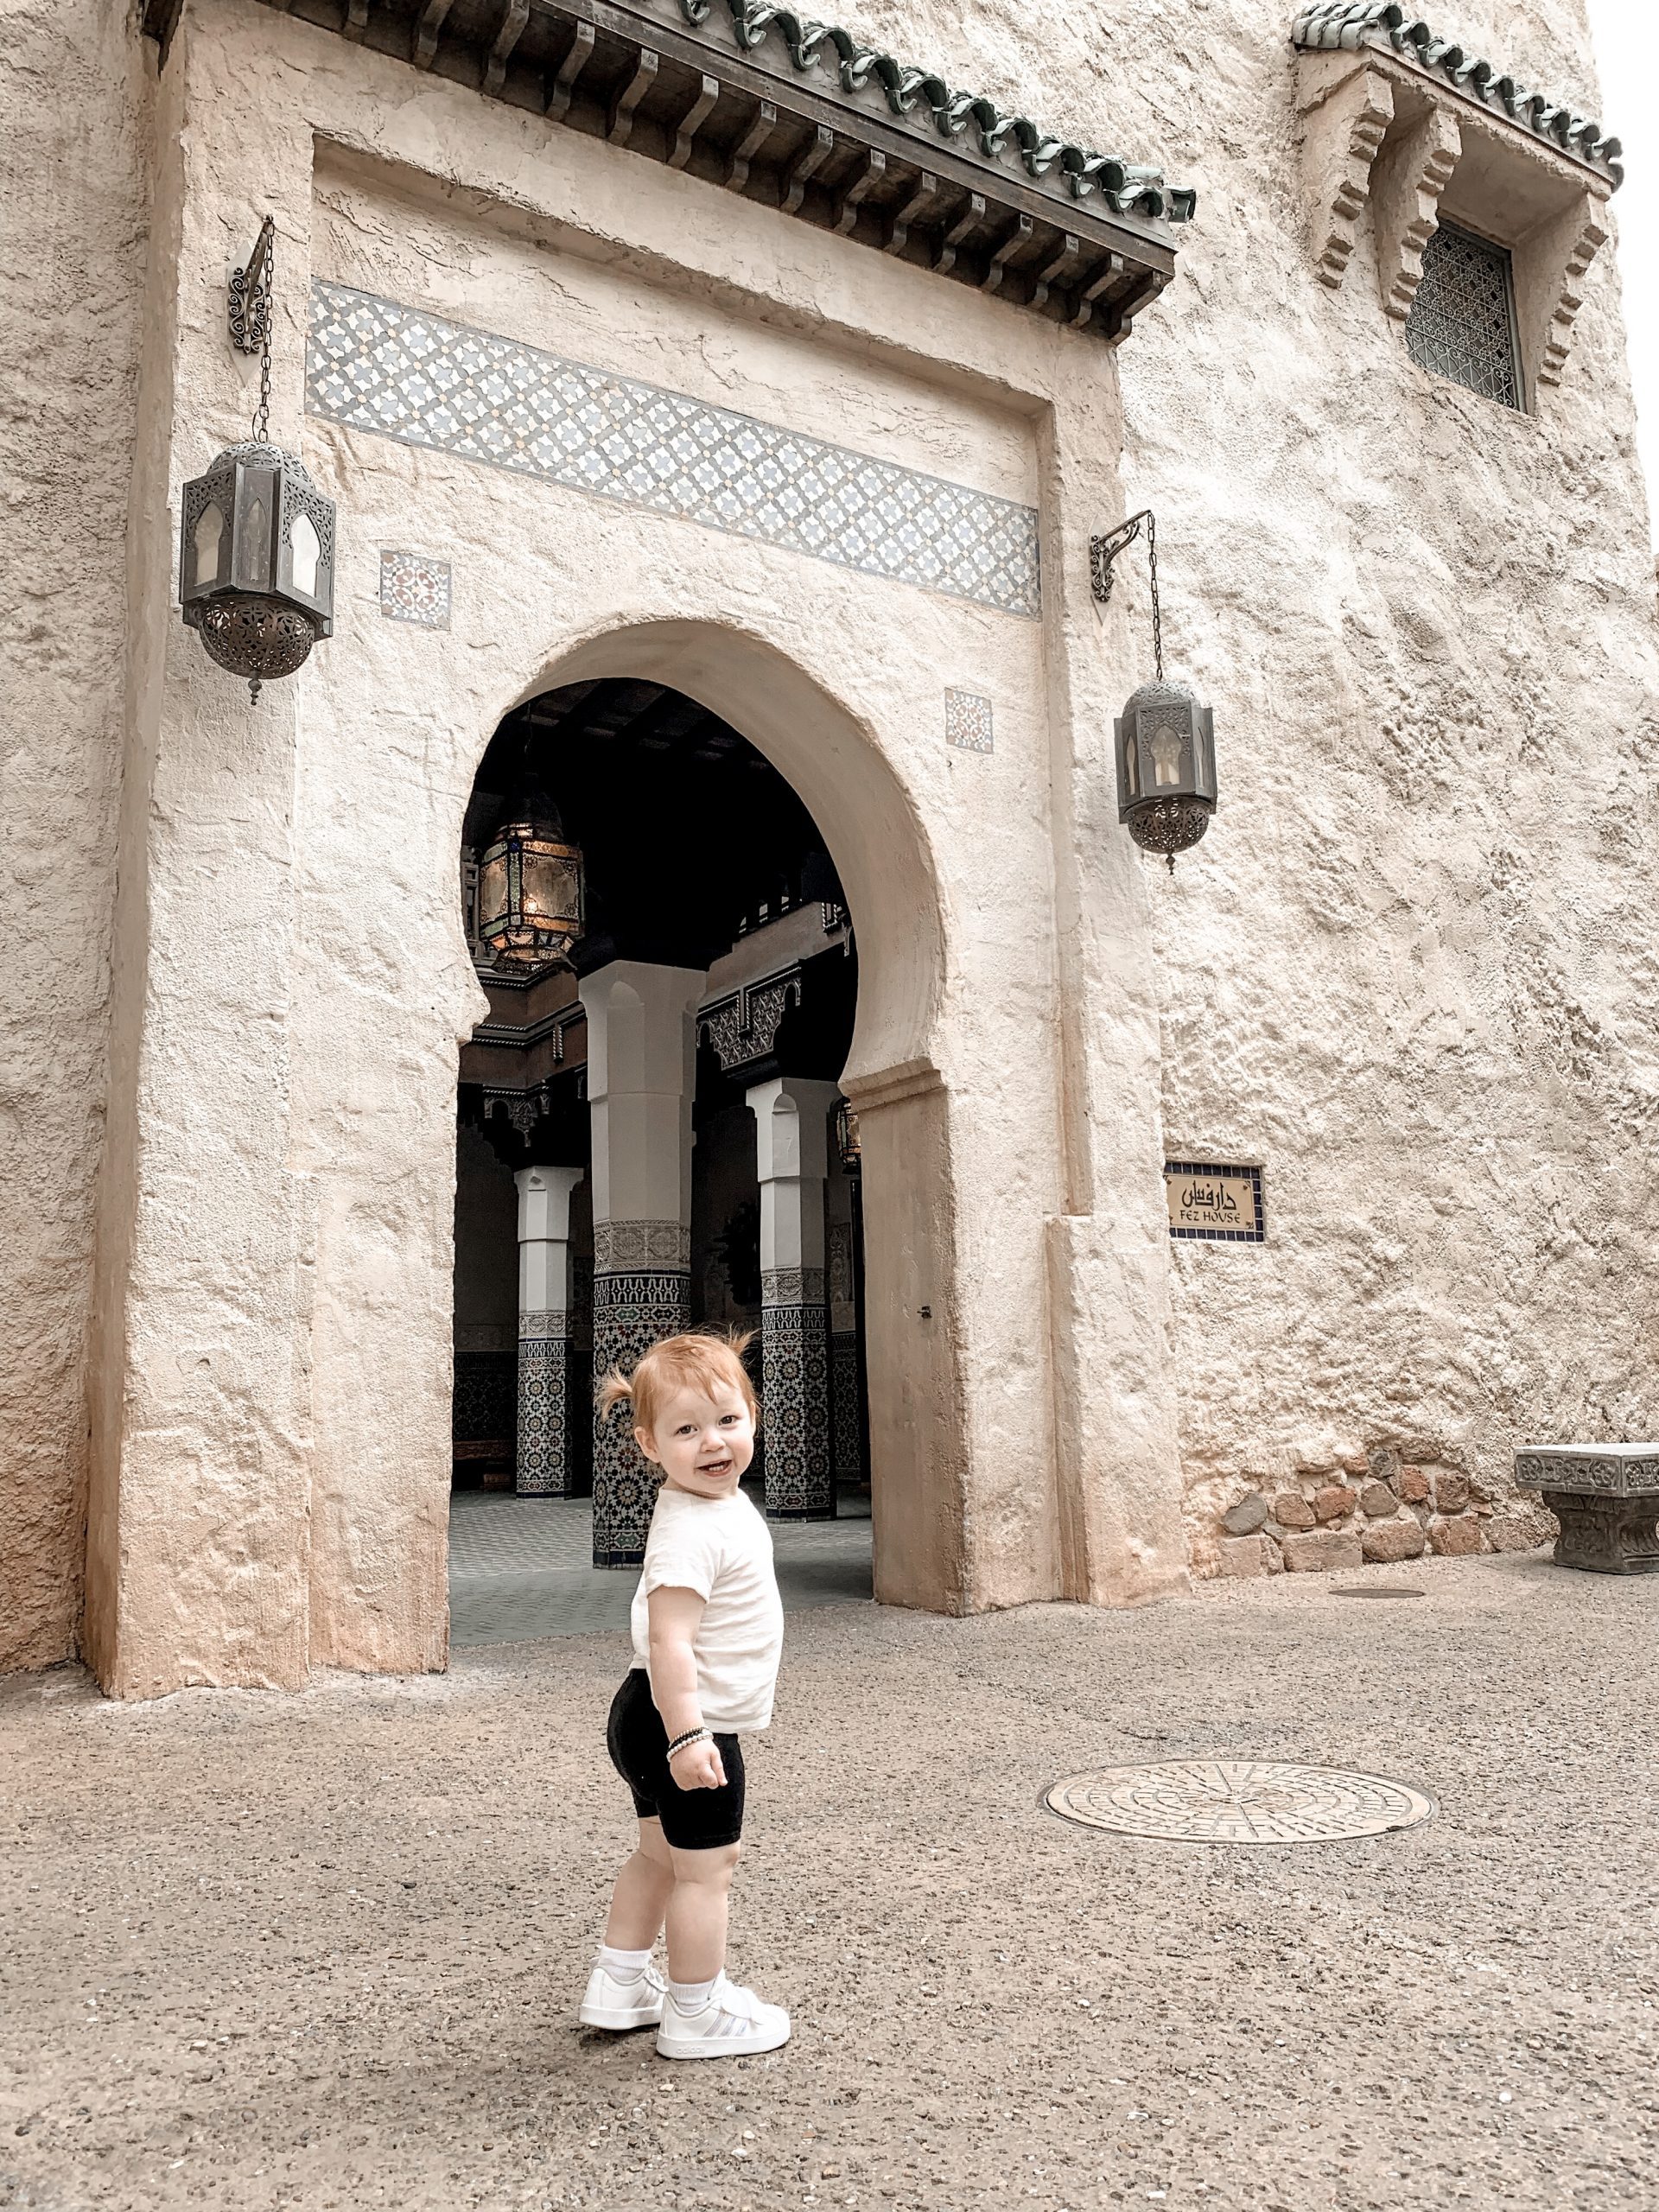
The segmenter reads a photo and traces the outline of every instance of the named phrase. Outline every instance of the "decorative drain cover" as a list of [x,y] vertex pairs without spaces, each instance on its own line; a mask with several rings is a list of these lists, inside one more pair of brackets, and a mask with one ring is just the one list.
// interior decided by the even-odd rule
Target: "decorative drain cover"
[[1375,1836],[1414,1826],[1434,1813],[1435,1800],[1414,1787],[1388,1778],[1313,1766],[1265,1761],[1197,1760],[1111,1768],[1072,1777],[1053,1784],[1043,1801],[1049,1809],[1071,1821],[1124,1834],[1186,1841],[1254,1845],[1288,1844]]

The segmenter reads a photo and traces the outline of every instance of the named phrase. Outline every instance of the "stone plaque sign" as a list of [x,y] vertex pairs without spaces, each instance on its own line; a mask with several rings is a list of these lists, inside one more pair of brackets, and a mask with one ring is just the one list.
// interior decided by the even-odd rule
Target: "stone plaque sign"
[[1211,1241],[1263,1243],[1265,1236],[1261,1166],[1177,1160],[1166,1162],[1165,1173],[1172,1237]]

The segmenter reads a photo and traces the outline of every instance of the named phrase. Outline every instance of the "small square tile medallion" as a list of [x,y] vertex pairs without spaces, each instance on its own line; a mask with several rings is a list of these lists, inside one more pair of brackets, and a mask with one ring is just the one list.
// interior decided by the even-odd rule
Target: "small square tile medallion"
[[988,754],[994,751],[992,704],[989,699],[960,689],[945,689],[945,735],[948,745],[959,748]]
[[380,605],[384,618],[437,629],[448,629],[451,613],[451,564],[411,552],[382,550],[380,567]]

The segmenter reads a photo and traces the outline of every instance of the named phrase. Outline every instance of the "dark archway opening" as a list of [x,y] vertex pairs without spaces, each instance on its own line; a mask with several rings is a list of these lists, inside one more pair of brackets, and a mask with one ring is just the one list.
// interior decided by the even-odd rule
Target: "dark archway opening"
[[[804,1299],[822,1303],[823,1372],[802,1373],[810,1419],[823,1421],[831,1484],[801,1515],[861,1510],[869,1462],[862,1357],[861,1256],[855,1157],[835,1113],[835,1084],[849,1056],[857,996],[857,955],[841,886],[821,834],[791,785],[739,732],[683,693],[653,682],[608,679],[566,686],[530,700],[501,723],[482,760],[463,826],[460,885],[468,938],[491,1012],[461,1051],[457,1138],[454,1486],[572,1499],[592,1492],[595,1241],[585,982],[624,963],[692,974],[696,1031],[683,1306],[689,1323],[755,1329],[757,1381],[783,1274],[761,1250],[766,1199],[757,1160],[757,1115],[771,1085],[817,1119],[820,1186],[806,1202],[823,1210],[822,1270],[805,1269]],[[582,851],[584,883],[583,931],[563,962],[508,971],[495,964],[481,935],[480,861],[501,825],[537,808],[554,813],[564,840]],[[529,1351],[523,1331],[543,1294],[525,1289],[524,1234],[551,1219],[561,1235],[536,1248],[563,1281],[566,1307],[563,1351]],[[750,1478],[774,1513],[798,1510],[777,1467],[768,1470],[763,1448]],[[791,1392],[772,1332],[769,1400]],[[547,1388],[536,1360],[562,1363],[559,1389]],[[553,1196],[525,1186],[539,1169]]]

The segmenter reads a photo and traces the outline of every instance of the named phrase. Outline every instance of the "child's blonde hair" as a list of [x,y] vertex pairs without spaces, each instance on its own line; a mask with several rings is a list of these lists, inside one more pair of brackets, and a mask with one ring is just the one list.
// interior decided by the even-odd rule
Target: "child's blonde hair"
[[721,1332],[694,1331],[659,1340],[642,1356],[629,1376],[613,1367],[598,1387],[598,1407],[602,1419],[624,1398],[631,1402],[633,1427],[654,1435],[658,1419],[667,1398],[677,1389],[691,1388],[710,1394],[717,1387],[736,1388],[753,1420],[759,1421],[759,1403],[742,1357],[756,1332],[733,1330]]

